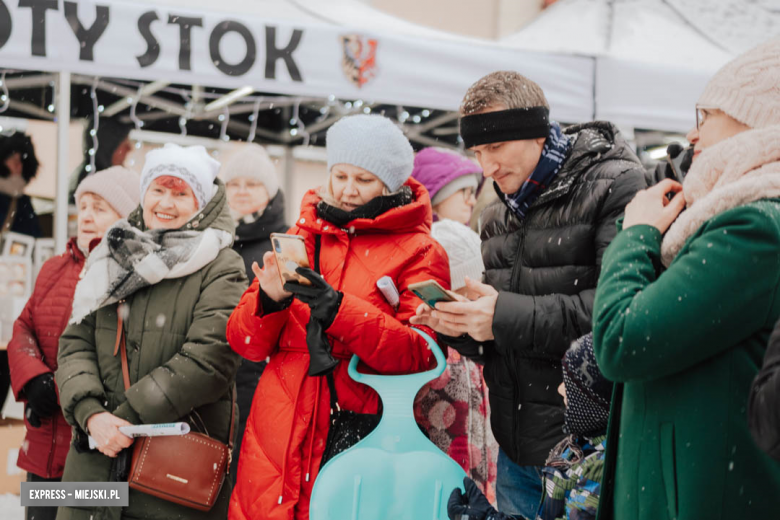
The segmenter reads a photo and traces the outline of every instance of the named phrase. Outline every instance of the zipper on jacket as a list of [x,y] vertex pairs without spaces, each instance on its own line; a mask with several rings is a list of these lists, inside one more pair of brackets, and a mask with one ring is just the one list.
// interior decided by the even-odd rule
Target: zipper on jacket
[[[519,417],[522,405],[520,397],[517,358],[513,348],[507,348],[508,358],[509,374],[512,382],[513,394],[513,405],[518,407],[512,410],[512,442],[514,445],[514,459],[520,458],[521,445],[519,433],[520,418]],[[519,295],[519,284],[520,270],[522,263],[522,254],[527,233],[527,217],[521,221],[520,232],[520,239],[515,254],[515,262],[510,280],[510,291]]]
[[513,266],[509,289],[511,292],[518,293],[519,277],[520,273],[521,257],[522,252],[527,230],[526,224],[527,216],[521,221],[520,234],[520,238],[515,255],[515,262]]
[[46,478],[52,478],[52,470],[54,455],[57,448],[56,444],[57,438],[57,431],[58,415],[56,412],[52,417],[52,448],[50,451],[47,467]]

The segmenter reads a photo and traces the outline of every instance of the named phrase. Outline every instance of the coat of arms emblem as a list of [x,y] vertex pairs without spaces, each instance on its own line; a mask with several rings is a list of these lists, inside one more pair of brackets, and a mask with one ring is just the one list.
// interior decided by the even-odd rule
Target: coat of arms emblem
[[375,77],[377,72],[376,59],[376,54],[378,41],[358,34],[341,35],[343,50],[342,68],[346,76],[356,87],[361,88]]

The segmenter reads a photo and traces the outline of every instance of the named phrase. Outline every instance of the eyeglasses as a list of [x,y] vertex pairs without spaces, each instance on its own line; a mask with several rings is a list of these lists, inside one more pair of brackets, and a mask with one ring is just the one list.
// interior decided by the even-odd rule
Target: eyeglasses
[[696,105],[696,126],[697,132],[706,120],[712,113],[712,111],[717,109],[716,107],[699,105]]

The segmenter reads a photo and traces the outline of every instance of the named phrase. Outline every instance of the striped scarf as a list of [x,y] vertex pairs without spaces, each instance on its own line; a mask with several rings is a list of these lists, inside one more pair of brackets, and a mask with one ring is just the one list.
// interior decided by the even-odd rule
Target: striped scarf
[[532,174],[515,194],[506,195],[505,202],[508,206],[519,219],[524,219],[531,205],[550,184],[562,167],[571,149],[571,140],[563,134],[558,122],[551,122],[549,134],[545,142],[540,159]]

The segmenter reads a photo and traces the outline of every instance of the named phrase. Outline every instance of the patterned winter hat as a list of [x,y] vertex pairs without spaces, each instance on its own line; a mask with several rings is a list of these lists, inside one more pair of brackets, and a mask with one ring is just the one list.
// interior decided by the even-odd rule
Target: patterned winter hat
[[184,147],[171,143],[167,143],[161,148],[155,149],[147,153],[140,181],[140,194],[142,206],[146,192],[152,181],[161,176],[172,176],[180,179],[186,183],[192,190],[198,203],[198,210],[203,209],[213,197],[217,189],[214,183],[221,166],[219,162],[212,158],[203,146],[194,146]]
[[604,433],[607,429],[613,384],[603,376],[598,367],[593,348],[593,334],[589,333],[575,341],[563,357],[563,376],[568,404],[566,409],[564,430],[566,433],[585,436],[591,436]]

